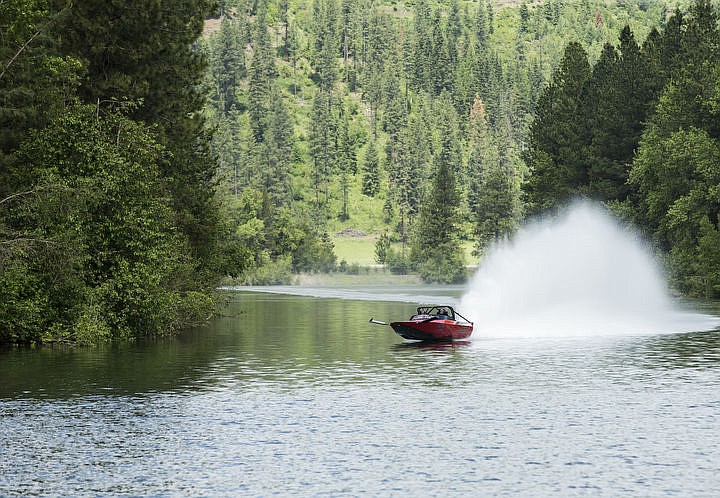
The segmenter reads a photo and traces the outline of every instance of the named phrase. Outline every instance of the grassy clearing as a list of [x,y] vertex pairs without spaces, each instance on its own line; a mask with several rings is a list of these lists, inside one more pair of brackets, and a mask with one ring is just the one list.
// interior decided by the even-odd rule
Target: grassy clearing
[[[333,236],[334,249],[338,262],[344,261],[350,265],[359,265],[364,266],[376,264],[375,257],[375,247],[379,234],[375,233],[363,237]],[[463,248],[466,264],[473,265],[478,264],[478,258],[472,255],[474,246],[472,242],[468,241],[463,243]],[[402,249],[401,244],[393,244],[392,248],[399,253]]]
[[373,234],[363,237],[334,236],[333,241],[335,245],[334,251],[337,256],[338,262],[345,260],[348,264],[367,265],[372,265],[376,264],[375,257],[375,244],[379,235]]

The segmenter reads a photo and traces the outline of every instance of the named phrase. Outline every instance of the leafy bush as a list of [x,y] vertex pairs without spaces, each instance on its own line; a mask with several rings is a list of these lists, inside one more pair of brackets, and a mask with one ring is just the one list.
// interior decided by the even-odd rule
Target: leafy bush
[[404,253],[396,251],[392,249],[388,249],[385,260],[385,267],[392,273],[398,275],[404,275],[409,273],[411,269],[410,259]]
[[241,277],[240,282],[244,285],[274,285],[291,284],[294,278],[293,276],[291,256],[287,255],[273,261],[269,261],[261,266],[251,269]]
[[420,263],[418,268],[420,276],[424,282],[432,283],[455,284],[463,282],[467,277],[467,273],[461,253],[457,251],[446,251],[438,250],[426,261]]

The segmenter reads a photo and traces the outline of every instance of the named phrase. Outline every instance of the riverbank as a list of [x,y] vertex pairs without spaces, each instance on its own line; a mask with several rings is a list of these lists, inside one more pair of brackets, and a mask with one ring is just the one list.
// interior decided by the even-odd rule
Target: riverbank
[[418,275],[395,275],[383,268],[367,267],[361,267],[359,273],[355,274],[343,273],[315,273],[309,274],[305,273],[296,275],[293,285],[306,286],[318,286],[329,287],[338,286],[369,285],[373,284],[382,285],[386,284],[399,285],[412,285],[423,283]]

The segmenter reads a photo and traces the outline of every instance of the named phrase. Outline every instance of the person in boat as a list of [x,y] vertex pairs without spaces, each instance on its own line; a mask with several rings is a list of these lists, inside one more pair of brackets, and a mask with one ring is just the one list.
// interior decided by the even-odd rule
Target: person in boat
[[451,319],[448,312],[445,308],[440,308],[438,311],[438,315],[437,315],[439,319]]

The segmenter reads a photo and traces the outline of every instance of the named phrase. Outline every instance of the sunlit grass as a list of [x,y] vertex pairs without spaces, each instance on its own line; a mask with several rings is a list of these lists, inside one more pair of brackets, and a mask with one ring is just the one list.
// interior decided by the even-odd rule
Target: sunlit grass
[[368,265],[372,265],[376,264],[375,257],[375,244],[377,239],[377,235],[370,235],[365,237],[334,236],[333,240],[335,247],[335,253],[339,262],[344,260],[349,264]]

